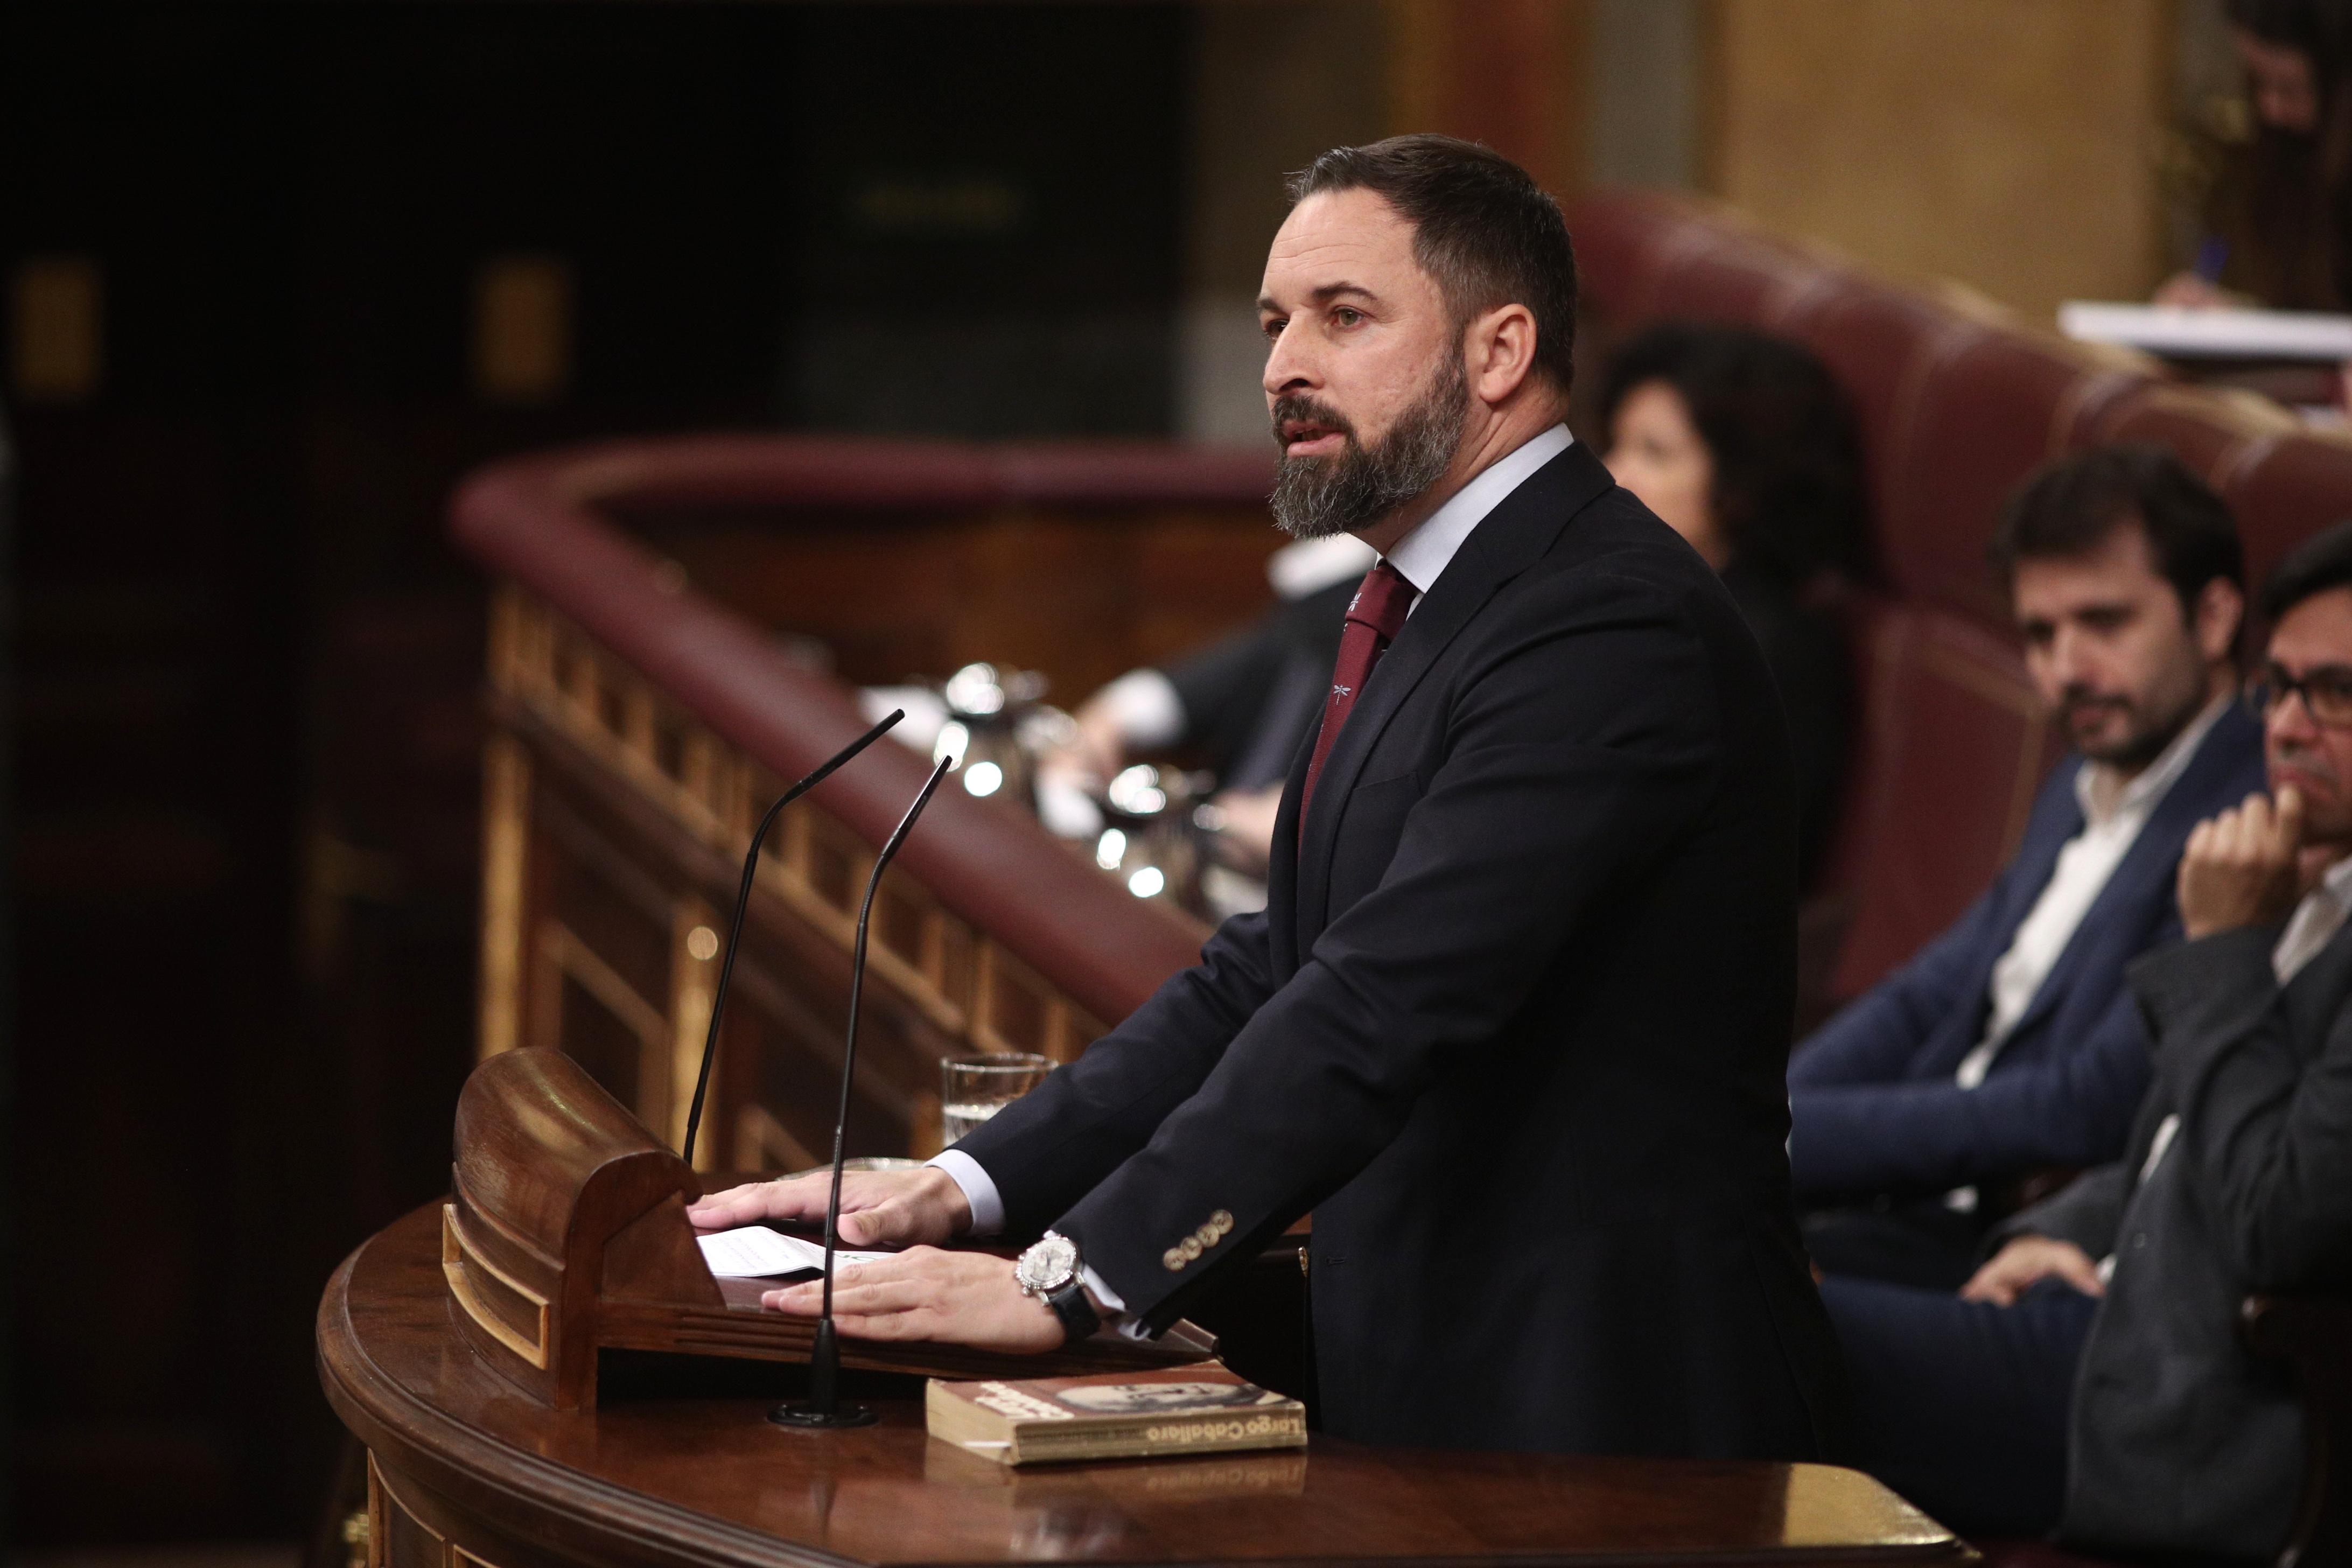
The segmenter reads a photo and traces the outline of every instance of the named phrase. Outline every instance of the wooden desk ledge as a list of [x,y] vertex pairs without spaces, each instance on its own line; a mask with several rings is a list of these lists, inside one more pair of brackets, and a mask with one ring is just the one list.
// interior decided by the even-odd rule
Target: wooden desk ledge
[[317,1321],[320,1379],[337,1413],[371,1449],[372,1565],[393,1568],[540,1568],[584,1563],[875,1565],[1083,1561],[1129,1563],[1254,1562],[1682,1563],[1966,1563],[1971,1549],[1872,1479],[1834,1467],[1395,1450],[1317,1437],[1307,1451],[1009,1470],[927,1437],[918,1398],[884,1399],[878,1426],[826,1435],[784,1430],[763,1419],[772,1397],[741,1394],[622,1397],[595,1411],[555,1412],[531,1402],[484,1365],[453,1331],[441,1264],[439,1204],[406,1217],[355,1251],[330,1281]]

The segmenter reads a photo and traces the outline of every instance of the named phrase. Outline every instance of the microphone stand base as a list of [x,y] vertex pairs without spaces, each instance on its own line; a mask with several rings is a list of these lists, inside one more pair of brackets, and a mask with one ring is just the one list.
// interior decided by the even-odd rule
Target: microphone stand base
[[767,1420],[778,1426],[799,1429],[827,1429],[857,1427],[876,1424],[879,1414],[871,1407],[850,1403],[840,1403],[828,1411],[813,1401],[791,1401],[780,1405],[769,1413]]

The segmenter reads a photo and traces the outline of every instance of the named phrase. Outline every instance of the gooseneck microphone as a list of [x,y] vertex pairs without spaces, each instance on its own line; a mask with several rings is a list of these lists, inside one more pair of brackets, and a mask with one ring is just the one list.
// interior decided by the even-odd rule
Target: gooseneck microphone
[[849,1427],[871,1424],[878,1417],[872,1407],[838,1402],[839,1353],[833,1312],[838,1223],[844,1170],[844,1145],[856,1061],[860,996],[866,963],[869,920],[880,879],[956,758],[951,754],[940,758],[924,786],[877,855],[866,886],[856,923],[847,1010],[847,1034],[833,1149],[830,1194],[825,1223],[822,1307],[812,1351],[809,1399],[781,1404],[769,1415],[775,1424],[798,1427]]
[[815,786],[904,719],[904,709],[898,709],[782,794],[765,812],[751,836],[743,868],[724,959],[714,992],[707,1036],[680,1152],[689,1169],[720,1029],[723,1010],[761,847],[769,831],[783,808]]

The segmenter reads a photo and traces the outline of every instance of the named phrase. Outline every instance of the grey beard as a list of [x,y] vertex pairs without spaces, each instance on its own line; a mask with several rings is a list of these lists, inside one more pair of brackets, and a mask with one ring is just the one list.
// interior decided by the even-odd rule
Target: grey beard
[[[1467,384],[1458,357],[1448,355],[1428,395],[1408,408],[1387,436],[1367,449],[1349,429],[1343,432],[1345,449],[1334,458],[1286,458],[1268,501],[1277,526],[1296,539],[1314,539],[1365,527],[1426,492],[1445,473],[1458,448],[1467,413]],[[1277,420],[1290,416],[1277,405]]]

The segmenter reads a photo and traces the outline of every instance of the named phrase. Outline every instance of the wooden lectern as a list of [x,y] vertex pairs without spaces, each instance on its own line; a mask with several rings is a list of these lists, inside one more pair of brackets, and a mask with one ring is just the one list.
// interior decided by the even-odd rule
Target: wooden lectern
[[[566,1054],[535,1047],[495,1055],[477,1067],[458,1098],[452,1194],[442,1213],[441,1256],[454,1323],[488,1365],[540,1403],[562,1410],[594,1405],[598,1351],[608,1348],[805,1363],[814,1342],[814,1321],[761,1309],[764,1279],[716,1279],[703,1259],[685,1209],[702,1191],[697,1175]],[[1183,1325],[1152,1344],[1104,1332],[1048,1357],[1015,1357],[950,1345],[843,1342],[844,1366],[948,1378],[1051,1376],[1181,1363],[1213,1353],[1214,1340]]]

